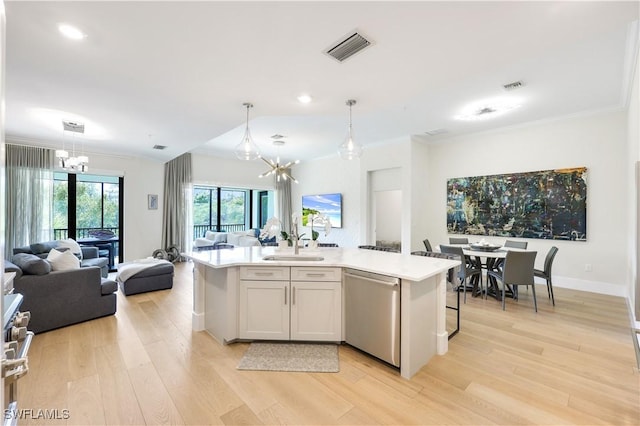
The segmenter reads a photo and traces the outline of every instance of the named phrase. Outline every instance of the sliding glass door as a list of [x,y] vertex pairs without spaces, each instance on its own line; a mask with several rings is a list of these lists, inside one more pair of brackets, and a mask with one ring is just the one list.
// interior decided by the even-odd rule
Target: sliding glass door
[[110,270],[114,270],[122,257],[122,248],[123,182],[123,177],[77,174],[55,173],[54,178],[54,239],[72,238],[82,245],[98,247],[100,257],[108,257]]

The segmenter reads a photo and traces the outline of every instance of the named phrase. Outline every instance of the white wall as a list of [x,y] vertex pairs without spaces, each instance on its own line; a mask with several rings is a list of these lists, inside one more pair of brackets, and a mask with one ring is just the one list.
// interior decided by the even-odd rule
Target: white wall
[[[632,81],[627,118],[627,141],[629,165],[628,170],[628,180],[631,184],[627,193],[628,199],[635,203],[630,206],[628,221],[629,232],[628,245],[630,252],[627,274],[629,286],[629,298],[637,329],[640,329],[640,273],[640,249],[639,245],[640,241],[640,212],[638,208],[640,204],[640,185],[636,184],[640,181],[640,176],[636,176],[636,163],[640,161],[640,52],[636,51],[636,60],[634,66],[634,76]],[[640,46],[640,34],[635,34],[638,38],[638,46]],[[640,174],[640,166],[637,173]]]
[[[626,143],[627,123],[625,111],[615,111],[532,124],[485,133],[452,138],[429,146],[427,163],[430,184],[429,197],[431,207],[428,211],[429,237],[433,246],[448,240],[446,228],[446,182],[448,178],[470,176],[523,172],[561,168],[586,166],[588,170],[587,217],[587,242],[553,241],[528,239],[529,248],[539,251],[535,264],[541,268],[546,254],[553,244],[560,248],[554,262],[554,285],[628,297],[627,260],[629,256],[627,214],[633,201],[628,199],[628,167]],[[493,242],[504,242],[503,238],[486,238]],[[587,263],[593,267],[591,272],[584,271]]]
[[423,143],[411,140],[411,167],[410,172],[411,190],[411,200],[412,220],[410,224],[410,230],[411,242],[410,251],[425,250],[423,242],[424,238],[429,238],[429,224],[428,213],[433,207],[430,203],[429,195],[432,190],[433,184],[429,178],[429,167],[427,159],[428,157],[428,147]]
[[[227,159],[199,154],[192,154],[193,179],[195,184],[204,184],[214,186],[220,186],[237,188],[273,190],[274,187],[272,178],[257,178],[262,173],[267,171],[268,167],[265,163],[259,160],[255,161],[242,161],[234,159]],[[294,168],[293,176],[297,178]]]
[[[124,239],[124,258],[120,261],[128,261],[151,256],[155,249],[161,248],[161,242],[163,206],[164,164],[154,160],[152,161],[141,159],[88,153],[90,161],[90,173],[123,176],[124,180]],[[158,210],[147,210],[147,194],[158,194]]]
[[[342,228],[333,228],[327,237],[320,233],[319,241],[336,243],[341,247],[354,247],[360,244],[360,214],[361,210],[360,199],[361,190],[359,173],[360,169],[360,160],[343,160],[336,156],[302,163],[292,168],[292,174],[301,183],[292,185],[292,211],[301,212],[302,195],[334,193],[341,193],[343,206],[342,217]],[[310,227],[301,228],[300,232],[310,235]]]

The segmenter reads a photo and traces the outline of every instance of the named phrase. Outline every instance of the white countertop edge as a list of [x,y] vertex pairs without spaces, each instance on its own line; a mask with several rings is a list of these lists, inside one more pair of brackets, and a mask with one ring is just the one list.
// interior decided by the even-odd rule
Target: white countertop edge
[[280,249],[272,247],[238,247],[234,249],[227,249],[182,253],[183,256],[195,262],[214,268],[223,268],[243,266],[302,266],[333,267],[348,268],[391,276],[406,280],[418,282],[446,271],[453,267],[460,265],[459,261],[412,255],[352,248],[335,248],[301,249],[299,255],[322,256],[326,259],[319,261],[283,261],[263,260],[263,257],[276,254],[293,255],[293,249]]

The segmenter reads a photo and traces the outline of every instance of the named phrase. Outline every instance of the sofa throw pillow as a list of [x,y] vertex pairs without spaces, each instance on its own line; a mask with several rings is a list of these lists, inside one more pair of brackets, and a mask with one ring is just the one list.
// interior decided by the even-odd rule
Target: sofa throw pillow
[[62,271],[76,269],[80,269],[80,261],[70,250],[66,250],[62,252],[56,249],[50,251],[47,260],[51,265],[51,269],[54,271]]
[[23,253],[17,253],[12,258],[12,263],[19,267],[24,275],[45,275],[51,272],[51,265],[45,260],[33,254]]
[[205,238],[209,240],[215,244],[216,243],[226,243],[227,241],[227,234],[226,232],[222,232],[206,231],[205,236]]
[[61,240],[56,241],[58,242],[57,249],[60,251],[65,248],[75,255],[82,261],[82,251],[80,245],[72,238],[67,239]]
[[46,241],[48,242],[44,242],[34,243],[30,244],[30,247],[33,254],[43,254],[48,253],[53,249],[57,247],[57,241]]

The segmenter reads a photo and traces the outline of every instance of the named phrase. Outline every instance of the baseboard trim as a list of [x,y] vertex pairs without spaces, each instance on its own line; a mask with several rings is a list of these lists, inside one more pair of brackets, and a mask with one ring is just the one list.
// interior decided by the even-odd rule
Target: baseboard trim
[[[554,288],[565,288],[574,290],[583,291],[628,298],[628,290],[626,286],[613,284],[612,283],[582,280],[574,278],[558,276],[553,276],[553,284]],[[546,284],[546,281],[536,278],[536,283]]]

